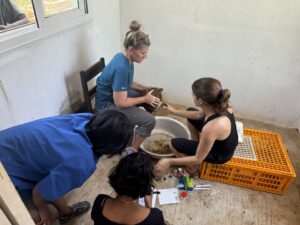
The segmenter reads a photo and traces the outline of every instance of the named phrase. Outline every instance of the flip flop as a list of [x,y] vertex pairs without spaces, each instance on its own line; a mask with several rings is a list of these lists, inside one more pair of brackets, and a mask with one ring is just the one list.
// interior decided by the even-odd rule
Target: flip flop
[[85,213],[90,209],[90,203],[86,201],[82,201],[84,202],[79,202],[71,206],[70,205],[71,212],[65,215],[61,216],[58,217],[60,224],[64,224],[69,222],[69,221],[75,217]]
[[189,175],[190,178],[195,178],[193,179],[198,178],[200,177],[200,173],[199,169],[195,169],[194,171],[189,170],[186,166],[185,170]]
[[177,178],[185,176],[184,175],[184,169],[182,168],[176,168],[172,171],[172,175]]

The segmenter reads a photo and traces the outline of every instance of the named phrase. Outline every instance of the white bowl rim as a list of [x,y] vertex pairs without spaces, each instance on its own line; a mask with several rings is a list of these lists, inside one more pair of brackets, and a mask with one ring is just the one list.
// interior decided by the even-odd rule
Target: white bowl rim
[[155,116],[155,119],[165,119],[170,120],[178,124],[184,128],[188,136],[187,139],[191,139],[191,135],[189,129],[181,122],[173,118],[165,116]]
[[[188,137],[187,138],[187,139],[191,139],[191,135],[189,129],[181,122],[173,118],[172,118],[165,116],[155,116],[155,119],[158,120],[169,120],[176,123],[182,127],[186,132]],[[158,159],[163,158],[173,157],[174,155],[173,153],[167,154],[159,154],[151,152],[143,148],[143,142],[140,147],[142,150],[151,156],[154,157]]]

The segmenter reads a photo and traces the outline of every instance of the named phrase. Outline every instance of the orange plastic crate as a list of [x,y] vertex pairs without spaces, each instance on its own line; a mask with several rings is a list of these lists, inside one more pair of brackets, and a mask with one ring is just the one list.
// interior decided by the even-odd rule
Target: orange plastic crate
[[243,187],[253,188],[259,190],[279,194],[283,194],[296,176],[296,175],[283,144],[281,137],[275,133],[251,129],[244,129],[244,135],[252,137],[252,142],[256,156],[256,160],[234,157],[228,162],[224,164],[213,164],[204,162],[201,166],[201,173],[200,177],[204,179],[231,184]]

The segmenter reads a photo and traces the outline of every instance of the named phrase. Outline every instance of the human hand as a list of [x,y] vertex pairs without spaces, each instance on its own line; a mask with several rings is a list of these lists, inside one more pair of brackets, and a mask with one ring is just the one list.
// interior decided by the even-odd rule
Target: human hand
[[174,113],[176,109],[174,107],[167,103],[164,103],[163,106],[164,110],[165,109],[170,113]]
[[154,107],[158,106],[160,103],[161,102],[160,99],[152,95],[152,94],[154,90],[153,88],[152,90],[147,93],[144,97],[145,97],[145,102],[150,105]]
[[54,219],[50,210],[48,206],[46,204],[38,208],[39,218],[40,216],[40,221],[37,222],[36,225],[51,225]]
[[5,30],[9,28],[7,25],[0,25],[0,30]]
[[157,173],[161,173],[166,172],[167,168],[168,170],[171,165],[170,160],[166,158],[162,158],[164,159],[160,159],[154,167],[155,172]]

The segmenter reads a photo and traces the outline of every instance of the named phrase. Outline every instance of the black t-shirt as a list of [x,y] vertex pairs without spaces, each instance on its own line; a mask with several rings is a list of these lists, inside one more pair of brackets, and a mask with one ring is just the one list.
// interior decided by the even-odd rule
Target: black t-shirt
[[[103,208],[105,204],[105,202],[108,198],[112,198],[110,196],[102,194],[98,195],[94,202],[91,214],[91,218],[93,219],[94,223],[94,225],[121,225],[118,223],[116,223],[106,218],[103,214]],[[148,216],[141,222],[135,225],[164,225],[164,220],[163,215],[161,210],[157,208],[150,208],[150,212]]]

